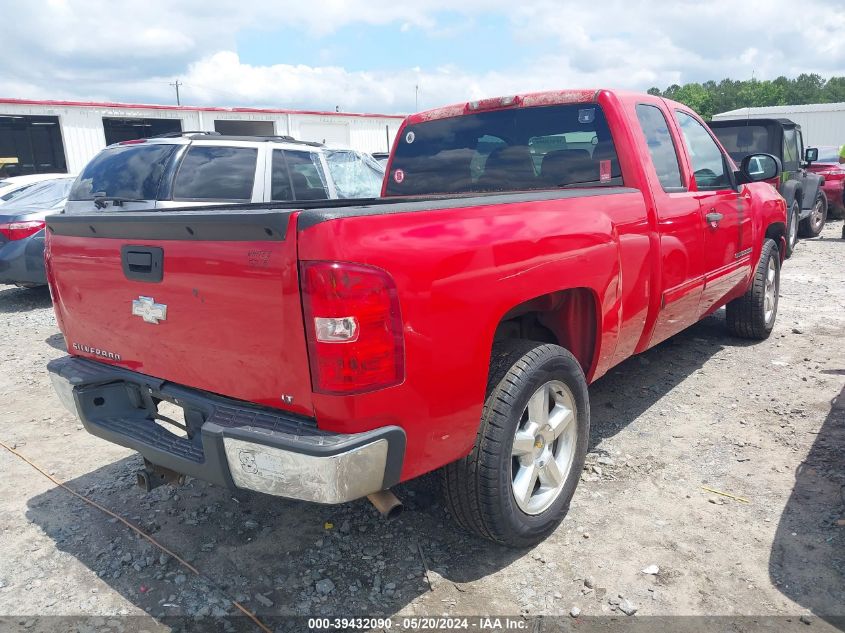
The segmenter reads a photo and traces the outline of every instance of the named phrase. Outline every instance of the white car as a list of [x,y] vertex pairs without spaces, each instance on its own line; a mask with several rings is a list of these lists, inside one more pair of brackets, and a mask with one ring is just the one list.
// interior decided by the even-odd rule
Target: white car
[[229,136],[206,132],[185,132],[165,136],[121,142],[105,148],[86,165],[72,187],[65,209],[67,214],[94,212],[100,210],[130,211],[154,208],[162,209],[228,203],[321,200],[339,198],[370,198],[379,196],[385,170],[367,155],[353,150],[331,150],[318,143],[297,141],[290,137]]
[[10,177],[4,178],[0,178],[0,204],[5,203],[15,198],[37,184],[44,181],[68,177],[68,174],[52,173],[43,173]]

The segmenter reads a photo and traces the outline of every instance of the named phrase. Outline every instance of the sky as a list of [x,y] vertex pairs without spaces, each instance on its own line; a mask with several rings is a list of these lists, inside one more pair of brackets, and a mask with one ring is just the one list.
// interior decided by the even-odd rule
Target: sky
[[416,0],[412,2],[373,0],[224,0],[26,0],[2,0],[0,27],[0,97],[166,103],[175,103],[174,81],[179,80],[182,105],[245,106],[396,113],[405,113],[478,98],[550,89],[607,87],[639,90],[713,79],[770,79],[813,71],[825,77],[845,75],[845,0],[804,0],[799,7],[791,0],[626,1],[476,0]]

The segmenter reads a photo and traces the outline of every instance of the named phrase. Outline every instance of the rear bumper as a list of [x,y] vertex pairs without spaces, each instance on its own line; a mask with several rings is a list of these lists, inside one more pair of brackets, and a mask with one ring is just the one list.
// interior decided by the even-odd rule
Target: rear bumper
[[[343,503],[398,484],[405,450],[405,434],[401,428],[393,426],[356,434],[335,434],[318,429],[314,420],[225,398],[98,362],[68,356],[49,362],[48,367],[54,387],[64,405],[79,416],[88,433],[139,452],[151,463],[222,486],[252,490],[283,497],[321,503]],[[164,399],[182,408],[188,432],[186,436],[176,435],[155,421],[156,404]]]
[[34,235],[25,239],[6,242],[0,245],[0,283],[11,284],[47,284],[44,262],[44,231],[40,231]]

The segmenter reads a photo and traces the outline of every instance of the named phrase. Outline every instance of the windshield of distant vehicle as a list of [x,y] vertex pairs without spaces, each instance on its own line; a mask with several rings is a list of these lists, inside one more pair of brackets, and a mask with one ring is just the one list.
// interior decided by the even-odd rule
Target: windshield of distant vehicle
[[2,203],[0,207],[29,208],[37,207],[44,210],[51,209],[63,204],[67,197],[73,183],[74,178],[61,178],[38,183],[28,188],[21,195]]
[[823,146],[818,148],[819,154],[816,162],[823,163],[839,163],[840,148],[833,146]]
[[598,104],[572,104],[495,110],[408,125],[404,128],[397,144],[386,186],[386,195],[407,195],[535,190],[565,187],[587,187],[621,185],[622,177],[613,141],[603,112]]
[[164,173],[169,159],[178,147],[174,144],[165,144],[149,143],[111,147],[104,150],[88,163],[74,184],[69,197],[71,201],[91,200],[96,196],[114,197],[155,201],[161,179]]
[[379,197],[384,174],[384,168],[374,159],[368,155],[354,151],[346,150],[326,150],[325,154],[330,173],[339,198],[364,198]]
[[761,125],[737,125],[728,127],[715,126],[712,130],[731,157],[738,163],[746,156],[756,153],[772,153],[769,129]]

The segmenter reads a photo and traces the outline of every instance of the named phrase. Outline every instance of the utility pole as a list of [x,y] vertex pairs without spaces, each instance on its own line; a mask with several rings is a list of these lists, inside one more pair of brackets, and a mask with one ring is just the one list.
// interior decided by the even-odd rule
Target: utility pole
[[419,91],[419,86],[417,83],[415,86],[415,111],[419,111],[419,105],[418,101]]
[[175,87],[176,95],[177,106],[181,105],[180,100],[179,86],[184,85],[185,84],[181,83],[178,79],[173,83],[168,84],[174,87]]

